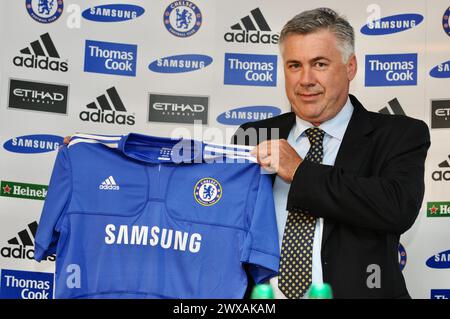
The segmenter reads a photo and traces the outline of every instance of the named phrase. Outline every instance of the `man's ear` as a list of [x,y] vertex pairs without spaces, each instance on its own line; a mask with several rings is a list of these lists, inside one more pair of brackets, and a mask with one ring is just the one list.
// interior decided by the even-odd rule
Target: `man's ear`
[[348,80],[351,81],[355,77],[357,70],[357,62],[355,54],[352,54],[347,64],[347,72]]

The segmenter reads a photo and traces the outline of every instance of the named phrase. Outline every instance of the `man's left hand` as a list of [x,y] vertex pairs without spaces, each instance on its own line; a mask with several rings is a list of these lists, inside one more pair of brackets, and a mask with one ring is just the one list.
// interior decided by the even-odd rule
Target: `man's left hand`
[[297,169],[303,160],[293,148],[288,143],[286,139],[281,139],[277,140],[268,140],[259,144],[252,150],[251,154],[257,157],[257,160],[260,165],[269,172],[276,173],[284,180],[289,183],[291,183]]

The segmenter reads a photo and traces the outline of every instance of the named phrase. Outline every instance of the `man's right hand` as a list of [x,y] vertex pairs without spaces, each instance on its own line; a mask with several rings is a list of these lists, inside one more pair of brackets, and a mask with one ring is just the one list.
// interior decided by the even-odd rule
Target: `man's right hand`
[[72,136],[66,136],[65,138],[64,136],[64,141],[63,141],[65,145],[68,145],[70,141],[71,137]]

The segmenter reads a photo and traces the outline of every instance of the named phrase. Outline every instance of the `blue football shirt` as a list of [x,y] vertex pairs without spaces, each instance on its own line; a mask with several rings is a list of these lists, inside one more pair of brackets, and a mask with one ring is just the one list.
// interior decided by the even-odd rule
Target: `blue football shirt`
[[270,175],[261,174],[259,165],[249,161],[249,149],[244,147],[214,145],[192,140],[175,140],[132,133],[124,136],[75,135],[68,146],[62,146],[58,151],[35,240],[35,259],[39,261],[56,252],[55,298],[243,298],[247,285],[245,264],[257,283],[264,281],[275,275],[278,269],[279,247]]

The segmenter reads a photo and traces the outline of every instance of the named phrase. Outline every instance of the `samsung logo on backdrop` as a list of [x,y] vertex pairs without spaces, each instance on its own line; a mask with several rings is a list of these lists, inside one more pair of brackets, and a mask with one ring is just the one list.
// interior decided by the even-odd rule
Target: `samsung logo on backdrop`
[[188,54],[182,55],[171,56],[160,58],[150,63],[148,67],[151,71],[161,73],[178,73],[189,72],[201,69],[206,67],[211,64],[213,60],[210,56],[197,54]]
[[41,153],[53,151],[57,150],[59,146],[63,144],[63,137],[54,135],[49,135],[45,134],[43,135],[31,135],[16,137],[13,138],[4,143],[3,147],[8,151],[16,153],[22,153],[26,154],[33,153]]
[[434,67],[429,73],[431,77],[438,78],[450,78],[450,59],[449,61],[442,63]]
[[221,114],[217,117],[217,122],[227,125],[240,125],[247,122],[268,119],[281,114],[281,110],[279,108],[272,106],[247,106],[233,109],[225,112]]
[[134,5],[120,4],[110,4],[108,5],[102,5],[89,8],[83,11],[82,16],[86,19],[91,21],[104,22],[119,22],[134,19],[142,15],[145,11],[142,7]]
[[448,250],[436,254],[432,256],[426,261],[426,265],[431,268],[436,268],[441,269],[450,268],[450,250]]
[[368,35],[379,35],[390,34],[404,31],[412,28],[416,26],[422,22],[424,18],[421,14],[400,14],[382,18],[379,20],[369,22],[361,28],[361,33]]

